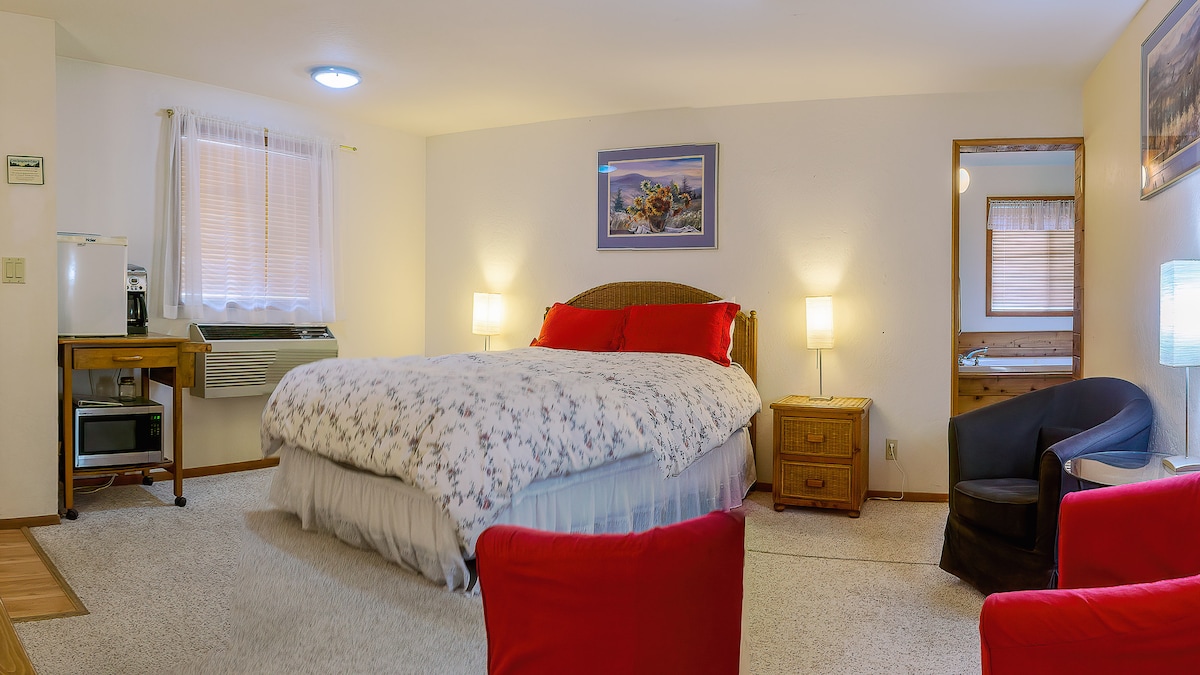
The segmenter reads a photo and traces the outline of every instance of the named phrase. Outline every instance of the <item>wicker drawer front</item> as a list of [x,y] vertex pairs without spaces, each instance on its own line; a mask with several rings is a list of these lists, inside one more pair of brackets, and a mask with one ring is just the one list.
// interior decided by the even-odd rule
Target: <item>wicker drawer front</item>
[[831,465],[782,461],[782,484],[780,492],[782,497],[831,501],[850,501],[851,493],[851,466]]
[[784,417],[781,421],[781,444],[780,451],[785,454],[797,454],[845,458],[849,458],[852,453],[852,435],[853,425],[851,421],[792,417]]
[[78,369],[105,369],[171,367],[176,366],[178,358],[176,349],[172,347],[158,347],[154,348],[98,348],[76,349],[74,353],[74,367]]

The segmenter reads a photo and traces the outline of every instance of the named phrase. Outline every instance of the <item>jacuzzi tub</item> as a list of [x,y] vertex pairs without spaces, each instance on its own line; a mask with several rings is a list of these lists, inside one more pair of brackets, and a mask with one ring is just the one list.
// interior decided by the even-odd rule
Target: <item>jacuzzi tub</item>
[[983,374],[1006,373],[1070,373],[1072,369],[1072,356],[1024,357],[995,357],[981,356],[978,361],[978,365],[972,365],[972,361],[958,367],[959,373],[979,373]]

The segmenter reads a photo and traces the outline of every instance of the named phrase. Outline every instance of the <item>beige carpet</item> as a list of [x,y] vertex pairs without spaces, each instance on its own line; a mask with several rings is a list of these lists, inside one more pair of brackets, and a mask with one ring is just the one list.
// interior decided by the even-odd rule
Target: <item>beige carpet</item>
[[[18,631],[39,673],[293,673],[298,672],[485,673],[486,645],[479,599],[449,593],[386,562],[373,553],[352,549],[329,537],[300,531],[295,518],[270,510],[264,499],[271,470],[187,480],[188,507],[174,508],[169,485],[117,487],[79,500],[80,520],[34,530],[34,535],[91,611],[89,615],[17,625]],[[747,506],[746,635],[749,673],[967,673],[979,671],[977,620],[982,596],[936,567],[947,507],[939,504],[868,502],[858,520],[835,512],[795,509],[774,513],[765,494],[755,494]]]

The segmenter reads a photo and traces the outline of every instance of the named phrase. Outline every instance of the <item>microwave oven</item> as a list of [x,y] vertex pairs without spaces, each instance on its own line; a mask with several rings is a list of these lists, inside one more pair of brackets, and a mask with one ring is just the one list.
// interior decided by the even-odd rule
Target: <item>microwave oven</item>
[[164,462],[162,436],[164,407],[144,397],[127,401],[109,400],[76,400],[74,408],[74,465],[76,469],[158,463]]

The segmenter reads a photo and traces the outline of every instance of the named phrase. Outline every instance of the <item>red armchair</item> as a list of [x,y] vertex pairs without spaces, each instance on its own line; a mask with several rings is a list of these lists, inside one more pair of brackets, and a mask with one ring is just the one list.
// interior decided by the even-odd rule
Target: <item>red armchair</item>
[[1195,672],[1200,666],[1200,630],[1196,629],[1200,604],[1200,474],[1067,494],[1061,504],[1058,549],[1059,584],[1058,589],[996,593],[985,599],[980,618],[982,665],[984,674],[1081,672],[1098,673],[1152,672],[1157,673]]
[[495,526],[485,530],[476,543],[476,563],[483,602],[488,646],[488,672],[492,675],[515,673],[629,674],[642,673],[736,674],[739,668],[744,550],[744,516],[739,512],[714,512],[702,517],[640,533],[624,535],[575,535],[539,531],[515,526]]

